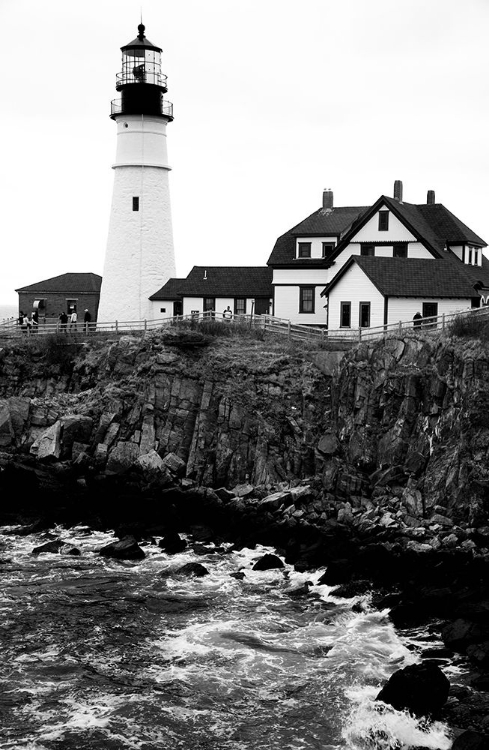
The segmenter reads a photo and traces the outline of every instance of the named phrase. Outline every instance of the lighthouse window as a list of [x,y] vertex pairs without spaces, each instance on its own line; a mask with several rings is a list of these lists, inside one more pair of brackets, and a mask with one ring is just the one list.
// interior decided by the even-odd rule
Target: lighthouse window
[[137,196],[132,198],[133,211],[139,211],[139,197]]

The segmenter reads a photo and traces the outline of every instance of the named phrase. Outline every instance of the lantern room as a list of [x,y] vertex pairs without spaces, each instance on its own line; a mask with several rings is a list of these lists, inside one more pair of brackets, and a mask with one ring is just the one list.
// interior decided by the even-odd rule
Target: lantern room
[[165,91],[167,90],[166,83],[166,76],[161,74],[161,55],[162,49],[152,44],[144,35],[145,26],[141,23],[138,27],[138,37],[125,46],[121,48],[122,54],[122,72],[117,74],[116,88],[119,90],[123,85],[130,84],[149,84],[159,86]]
[[121,92],[121,99],[112,101],[112,107],[111,118],[123,114],[157,115],[173,119],[173,111],[171,103],[164,100],[163,95],[167,90],[167,76],[161,73],[161,55],[162,49],[152,44],[145,36],[145,26],[141,23],[138,27],[138,35],[133,41],[121,48],[122,54],[122,69],[116,78],[116,89]]

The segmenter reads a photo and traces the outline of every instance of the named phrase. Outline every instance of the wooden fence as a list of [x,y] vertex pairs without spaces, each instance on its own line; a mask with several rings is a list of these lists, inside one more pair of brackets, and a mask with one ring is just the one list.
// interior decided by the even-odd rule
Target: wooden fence
[[81,341],[94,337],[116,337],[122,335],[141,335],[167,327],[180,324],[195,325],[208,321],[239,327],[243,330],[252,327],[296,341],[307,341],[320,344],[325,342],[351,345],[359,342],[389,336],[423,333],[435,333],[445,329],[457,318],[485,319],[489,320],[489,306],[435,317],[422,318],[415,322],[411,320],[376,327],[330,330],[323,327],[294,324],[289,320],[279,318],[269,315],[243,315],[235,316],[229,321],[224,321],[221,316],[211,312],[177,316],[154,320],[79,323],[75,327],[69,323],[64,326],[57,321],[42,321],[37,327],[25,328],[14,319],[0,323],[0,340],[18,339],[31,340],[37,336],[53,335]]

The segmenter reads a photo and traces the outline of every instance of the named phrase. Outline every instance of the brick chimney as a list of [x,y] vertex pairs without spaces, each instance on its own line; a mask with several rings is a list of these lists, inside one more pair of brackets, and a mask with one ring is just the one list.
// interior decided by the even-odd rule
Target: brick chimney
[[428,190],[427,195],[427,204],[435,204],[435,191],[433,190]]
[[324,189],[323,192],[323,209],[332,209],[334,204],[333,197],[333,191],[330,189]]
[[394,196],[393,194],[394,199],[401,203],[402,203],[403,193],[403,185],[402,181],[398,180],[397,179],[394,183]]

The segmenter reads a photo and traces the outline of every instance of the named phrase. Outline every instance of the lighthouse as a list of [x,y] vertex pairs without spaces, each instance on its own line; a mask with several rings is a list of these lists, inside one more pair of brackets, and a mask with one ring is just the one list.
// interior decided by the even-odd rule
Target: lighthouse
[[167,90],[167,76],[161,73],[161,49],[150,42],[145,35],[145,25],[139,24],[137,37],[122,49],[122,68],[116,79],[116,88],[121,97],[112,101],[110,117],[117,123],[117,142],[112,203],[98,317],[99,322],[142,320],[152,318],[150,297],[171,277],[176,276],[173,244],[166,135],[167,124],[173,120],[173,105],[163,97]]

